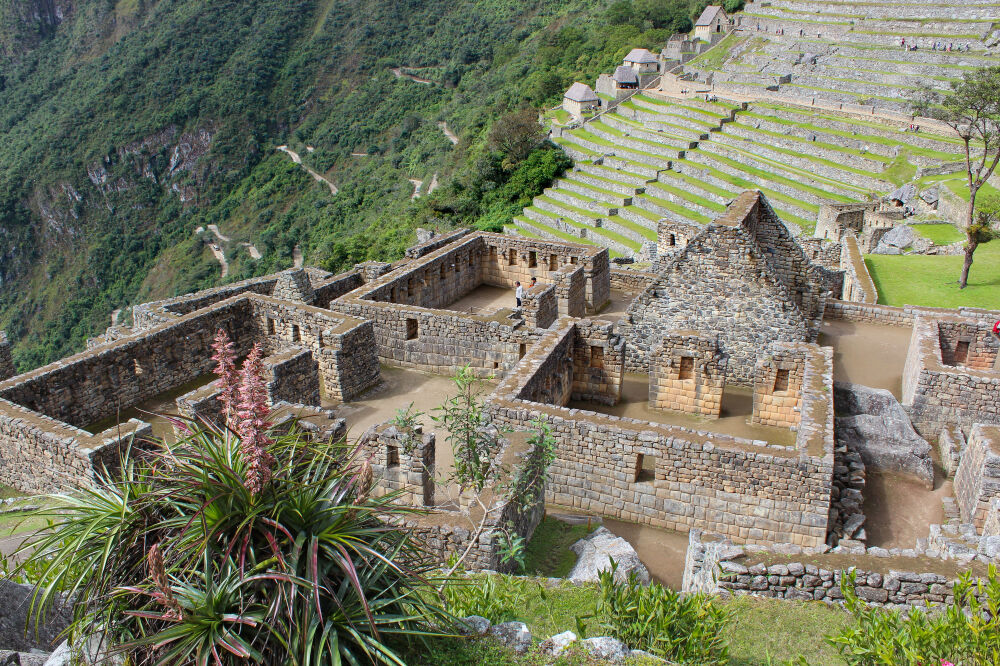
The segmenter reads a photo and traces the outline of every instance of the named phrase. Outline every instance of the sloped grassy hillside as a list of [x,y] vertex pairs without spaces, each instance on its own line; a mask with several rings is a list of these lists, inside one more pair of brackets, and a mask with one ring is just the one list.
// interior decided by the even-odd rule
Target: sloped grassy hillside
[[[567,0],[503,1],[493,0],[217,0],[0,0],[0,317],[0,327],[10,332],[21,371],[82,348],[85,338],[106,328],[112,311],[137,302],[289,267],[297,245],[308,263],[338,269],[364,258],[392,258],[411,241],[414,226],[474,224],[496,227],[527,203],[567,163],[559,150],[507,155],[501,142],[487,142],[490,125],[514,109],[551,107],[572,80],[591,80],[635,46],[659,47],[674,29],[686,29],[705,0],[641,0],[611,4]],[[339,189],[336,195],[276,147],[286,145]],[[229,266],[225,279],[211,244]],[[440,123],[462,139],[453,145]],[[410,180],[422,181],[419,199]]]

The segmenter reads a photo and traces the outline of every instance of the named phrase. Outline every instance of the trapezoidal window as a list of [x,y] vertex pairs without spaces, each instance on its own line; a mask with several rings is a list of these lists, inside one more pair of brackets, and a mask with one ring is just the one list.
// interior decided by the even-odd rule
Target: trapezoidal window
[[783,391],[787,391],[789,387],[789,370],[785,369],[778,369],[775,376],[774,391],[776,392]]
[[526,352],[527,345],[525,343],[521,343],[519,346],[519,358],[523,358],[525,356]]
[[954,355],[954,365],[964,364],[967,363],[970,344],[970,341],[961,340],[956,343]]
[[590,365],[594,368],[604,368],[604,348],[600,346],[591,346],[591,360]]
[[537,253],[534,251],[529,251],[528,256],[528,267],[533,268],[537,267]]
[[412,340],[417,339],[419,331],[418,326],[418,320],[415,318],[406,318],[406,340]]
[[386,458],[386,466],[390,468],[397,467],[399,466],[399,450],[398,446],[392,445],[387,445]]
[[447,276],[447,265],[443,262],[440,267],[440,278],[441,280],[445,280]]
[[299,326],[296,324],[292,324],[292,338],[293,342],[301,342],[301,335]]
[[275,335],[275,323],[272,318],[268,317],[266,320],[266,328],[267,334],[271,336]]
[[634,478],[635,482],[653,482],[655,479],[655,473],[656,457],[643,454],[637,454],[636,463],[634,473]]
[[517,255],[515,249],[510,249],[508,252],[508,265],[513,266],[517,264]]
[[668,245],[671,246],[675,246],[676,244],[676,235],[674,234],[670,234],[669,236],[669,240]]
[[694,358],[689,356],[681,356],[680,361],[678,379],[685,380],[692,379],[694,374]]
[[559,262],[558,255],[554,254],[551,254],[549,260],[549,270],[552,271],[558,270],[559,266]]

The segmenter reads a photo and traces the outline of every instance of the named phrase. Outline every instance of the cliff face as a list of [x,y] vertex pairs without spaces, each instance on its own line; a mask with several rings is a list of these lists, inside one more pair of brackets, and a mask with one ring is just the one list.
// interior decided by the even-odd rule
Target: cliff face
[[44,40],[52,36],[63,22],[73,14],[75,0],[1,0],[0,5],[0,58],[7,59],[17,58],[34,49]]

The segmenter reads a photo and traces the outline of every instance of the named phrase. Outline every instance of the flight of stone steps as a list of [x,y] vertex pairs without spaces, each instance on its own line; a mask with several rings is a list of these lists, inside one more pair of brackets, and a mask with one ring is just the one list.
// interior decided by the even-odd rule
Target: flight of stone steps
[[[1000,15],[996,0],[949,0],[952,4],[878,0],[865,3],[776,0],[751,3],[739,19],[744,28],[718,45],[728,57],[698,57],[685,67],[699,71],[699,60],[717,64],[711,72],[729,93],[712,102],[690,97],[678,98],[652,90],[643,91],[617,107],[573,130],[554,129],[553,138],[574,160],[575,166],[511,222],[508,232],[607,245],[613,254],[635,255],[645,242],[654,241],[657,221],[664,218],[699,223],[711,222],[744,189],[760,189],[790,229],[811,232],[821,203],[848,203],[887,193],[923,174],[958,166],[962,146],[954,137],[926,132],[912,133],[904,122],[829,109],[841,102],[858,103],[866,100],[887,111],[907,108],[906,95],[924,82],[943,88],[969,67],[1000,63],[987,45],[995,32],[991,16]],[[918,41],[918,51],[903,50],[899,45],[902,38]],[[952,52],[930,49],[933,40],[953,45]],[[972,51],[958,51],[962,35],[967,35]],[[824,102],[813,107],[807,95]]]

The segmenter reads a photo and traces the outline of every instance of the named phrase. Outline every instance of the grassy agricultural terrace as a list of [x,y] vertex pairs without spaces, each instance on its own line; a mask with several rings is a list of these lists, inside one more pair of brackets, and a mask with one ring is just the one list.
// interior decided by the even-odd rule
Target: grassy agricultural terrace
[[[913,178],[920,167],[959,161],[960,144],[951,137],[906,132],[896,125],[842,113],[767,102],[741,103],[670,98],[655,91],[643,91],[609,112],[601,113],[577,128],[556,130],[554,140],[575,160],[575,167],[513,220],[512,230],[520,234],[607,245],[614,252],[628,254],[637,251],[643,242],[655,240],[656,221],[665,218],[703,224],[715,219],[743,189],[760,189],[787,225],[811,234],[822,201],[843,203],[866,200],[870,193],[885,194]],[[563,123],[550,114],[557,127]]]

